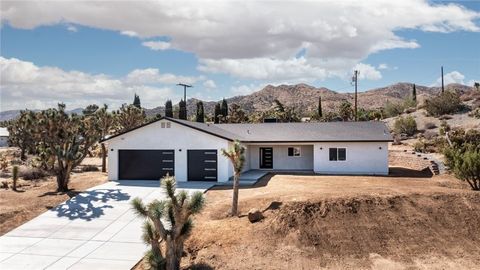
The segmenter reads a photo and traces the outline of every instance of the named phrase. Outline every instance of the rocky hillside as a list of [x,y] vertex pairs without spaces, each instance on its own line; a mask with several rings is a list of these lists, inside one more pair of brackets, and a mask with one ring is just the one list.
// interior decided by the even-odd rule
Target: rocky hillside
[[[298,84],[294,85],[285,85],[275,86],[269,85],[260,90],[249,95],[232,97],[227,99],[229,104],[236,103],[249,113],[256,111],[261,111],[269,109],[272,105],[274,100],[277,99],[285,105],[293,107],[301,114],[307,116],[317,108],[318,96],[322,96],[323,106],[324,110],[334,110],[343,100],[347,100],[353,103],[354,97],[354,93],[339,93],[324,87],[317,88],[306,84]],[[410,95],[412,91],[412,83],[397,83],[386,87],[369,90],[358,94],[358,101],[359,107],[370,109],[384,106],[386,101],[395,102],[399,102]],[[440,91],[439,87],[416,86],[418,99],[421,100]],[[446,90],[455,90],[463,94],[464,93],[473,90],[473,87],[457,84],[451,84],[446,86]],[[195,113],[198,99],[192,98],[187,100],[187,110],[190,117]],[[0,121],[12,119],[18,115],[18,110],[0,112]],[[164,107],[160,106],[155,108],[146,110],[148,116],[153,116],[159,113],[164,116]],[[216,101],[208,101],[204,103],[206,115],[213,113]]]
[[[232,97],[227,99],[229,104],[235,103],[239,105],[247,112],[261,111],[269,109],[276,98],[286,106],[295,107],[297,111],[304,115],[308,115],[317,108],[318,100],[318,96],[322,97],[322,105],[325,110],[334,110],[343,100],[347,100],[353,103],[354,97],[354,93],[339,93],[324,87],[318,88],[305,84],[299,84],[295,85],[285,85],[275,86],[269,85],[260,90],[249,95]],[[359,107],[370,109],[384,106],[386,101],[395,102],[400,102],[411,94],[412,90],[412,83],[398,83],[386,87],[369,90],[358,94],[358,101]],[[436,87],[416,86],[418,98],[420,100],[440,92],[440,88]],[[474,89],[471,87],[459,84],[451,84],[446,86],[446,90],[455,90],[462,94]],[[187,109],[190,115],[195,114],[197,99],[189,99],[187,103]],[[213,114],[214,108],[216,102],[204,102],[205,110],[207,114]],[[163,115],[164,110],[163,106],[148,110],[146,114],[153,115],[160,113]]]

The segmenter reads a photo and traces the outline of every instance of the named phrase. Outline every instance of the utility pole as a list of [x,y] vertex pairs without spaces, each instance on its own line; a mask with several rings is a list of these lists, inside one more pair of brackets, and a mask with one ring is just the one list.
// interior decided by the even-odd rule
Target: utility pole
[[355,88],[354,105],[354,113],[355,121],[358,121],[357,112],[357,88],[358,76],[360,72],[358,70],[354,70],[354,74],[352,78],[352,84],[354,83]]
[[189,88],[194,86],[186,84],[180,83],[176,84],[179,86],[183,86],[184,90],[184,100],[186,103],[186,91],[187,87]]
[[441,66],[441,81],[442,89],[442,93],[444,93],[444,79],[443,66]]

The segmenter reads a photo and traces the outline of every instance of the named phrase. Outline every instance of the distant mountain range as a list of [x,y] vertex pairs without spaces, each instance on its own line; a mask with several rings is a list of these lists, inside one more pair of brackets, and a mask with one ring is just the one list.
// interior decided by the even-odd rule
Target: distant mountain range
[[[343,100],[347,100],[353,103],[354,99],[354,93],[339,93],[324,87],[317,88],[306,84],[297,84],[295,85],[283,85],[275,86],[269,85],[258,91],[248,95],[234,97],[226,99],[229,104],[235,103],[241,106],[241,108],[247,112],[261,111],[269,109],[273,105],[273,101],[277,99],[283,104],[290,107],[294,107],[297,112],[306,116],[318,108],[318,98],[322,96],[322,106],[325,111],[334,110]],[[413,83],[397,83],[386,87],[373,89],[358,93],[358,107],[368,109],[383,107],[387,101],[394,102],[400,102],[412,94]],[[441,87],[429,87],[416,85],[417,97],[420,101],[441,91]],[[462,94],[475,88],[459,84],[450,84],[445,87],[448,90],[454,90]],[[187,110],[190,117],[196,112],[196,102],[199,100],[191,98],[187,102]],[[203,101],[206,114],[213,114],[214,108],[216,101]],[[160,106],[155,108],[146,110],[148,115],[164,114],[164,107]]]
[[[325,111],[334,110],[343,100],[347,100],[353,103],[354,97],[354,93],[339,93],[324,87],[317,88],[306,84],[297,84],[295,85],[283,85],[275,86],[269,85],[258,91],[248,95],[231,97],[226,100],[230,104],[235,103],[241,106],[243,110],[249,113],[256,111],[262,111],[271,108],[274,100],[277,99],[286,106],[295,107],[296,111],[302,115],[308,115],[317,108],[318,101],[318,97],[322,96],[322,106]],[[413,83],[397,83],[386,87],[373,89],[358,93],[358,107],[367,109],[383,107],[387,101],[394,102],[399,102],[411,95]],[[441,87],[429,87],[416,85],[417,97],[420,100],[440,92]],[[475,88],[459,84],[450,84],[446,86],[446,90],[454,90],[462,94]],[[19,115],[20,110],[11,110],[9,111],[0,112],[0,121],[9,120],[14,118]],[[191,98],[187,100],[187,110],[190,117],[196,112],[196,104],[198,99]],[[203,101],[206,114],[213,114],[214,108],[216,101]],[[153,116],[159,113],[164,116],[164,106],[160,106],[155,108],[146,110],[147,115]],[[79,108],[68,112],[81,113],[82,109]]]

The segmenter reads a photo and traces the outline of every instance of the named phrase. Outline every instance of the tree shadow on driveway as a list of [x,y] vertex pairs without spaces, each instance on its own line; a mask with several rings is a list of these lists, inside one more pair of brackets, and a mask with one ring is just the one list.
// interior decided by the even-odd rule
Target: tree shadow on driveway
[[[99,217],[105,214],[104,209],[113,208],[115,207],[111,205],[111,202],[126,202],[130,199],[130,195],[121,191],[120,189],[95,189],[97,190],[86,191],[82,192],[63,203],[49,210],[57,212],[57,217],[66,217],[72,220],[76,219],[80,219],[88,221]],[[41,196],[46,196],[50,194],[45,194]]]

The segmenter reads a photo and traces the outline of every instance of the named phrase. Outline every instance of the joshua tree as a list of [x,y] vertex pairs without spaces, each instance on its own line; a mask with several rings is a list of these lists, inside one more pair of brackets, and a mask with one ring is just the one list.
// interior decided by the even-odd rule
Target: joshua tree
[[202,192],[197,192],[190,196],[184,191],[176,192],[176,183],[174,178],[167,175],[162,181],[163,188],[165,189],[168,199],[164,201],[155,200],[147,205],[144,204],[140,198],[136,198],[132,201],[132,205],[137,214],[146,220],[143,227],[143,239],[146,243],[151,245],[151,249],[145,256],[150,268],[155,269],[176,270],[180,269],[180,264],[184,247],[184,242],[190,235],[193,223],[191,216],[200,212],[204,205],[204,198]]
[[202,101],[198,101],[196,105],[197,106],[196,117],[196,122],[200,122],[203,123],[205,118],[204,112],[204,108],[203,103]]
[[480,91],[480,83],[479,82],[475,82],[474,84],[474,88],[475,87],[477,91]]
[[239,178],[245,162],[245,157],[244,155],[245,151],[245,147],[241,145],[237,139],[228,150],[221,149],[222,154],[228,158],[232,164],[234,172],[233,195],[231,213],[232,216],[236,216],[238,212],[238,204],[239,182]]
[[13,184],[12,189],[15,191],[17,191],[17,183],[18,179],[19,167],[16,165],[15,164],[12,168],[12,176]]
[[[95,117],[97,117],[101,134],[101,138],[104,138],[112,132],[112,129],[115,124],[115,118],[113,114],[107,111],[108,107],[106,103],[102,108],[98,109],[95,114]],[[106,160],[107,152],[106,147],[104,142],[101,142],[102,166],[102,172],[106,172]]]
[[222,114],[221,110],[221,106],[220,103],[216,103],[214,109],[214,123],[217,124],[220,122],[220,118]]
[[137,108],[136,106],[132,105],[123,104],[120,109],[113,113],[116,119],[117,129],[118,132],[122,132],[130,130],[144,123],[146,117],[145,112],[141,109]]
[[179,103],[179,111],[178,118],[180,119],[187,120],[187,115],[186,102],[182,99]]
[[339,110],[339,114],[343,121],[349,121],[351,118],[352,120],[353,112],[351,103],[346,100],[344,100],[340,106]]
[[243,123],[247,121],[248,119],[247,115],[246,115],[245,111],[243,111],[239,105],[235,103],[230,106],[230,112],[228,118],[228,122],[231,123]]
[[132,105],[138,108],[139,109],[141,109],[141,104],[139,96],[136,94],[134,94],[134,100]]
[[35,137],[39,145],[38,149],[43,149],[49,153],[47,157],[53,155],[56,159],[56,165],[55,170],[57,181],[57,191],[63,192],[68,191],[68,186],[71,171],[82,162],[87,155],[90,147],[100,139],[101,135],[100,128],[96,117],[81,117],[75,114],[70,115],[66,113],[64,104],[59,104],[57,109],[49,109],[41,112],[38,116],[38,128]]
[[32,152],[34,150],[35,142],[33,138],[34,129],[35,129],[36,116],[34,112],[26,110],[28,111],[21,111],[20,116],[16,120],[10,121],[7,127],[9,134],[9,141],[10,145],[19,147],[21,151],[21,159],[26,160],[26,151]]
[[165,116],[168,117],[173,118],[173,109],[172,102],[171,100],[167,100],[165,104]]

